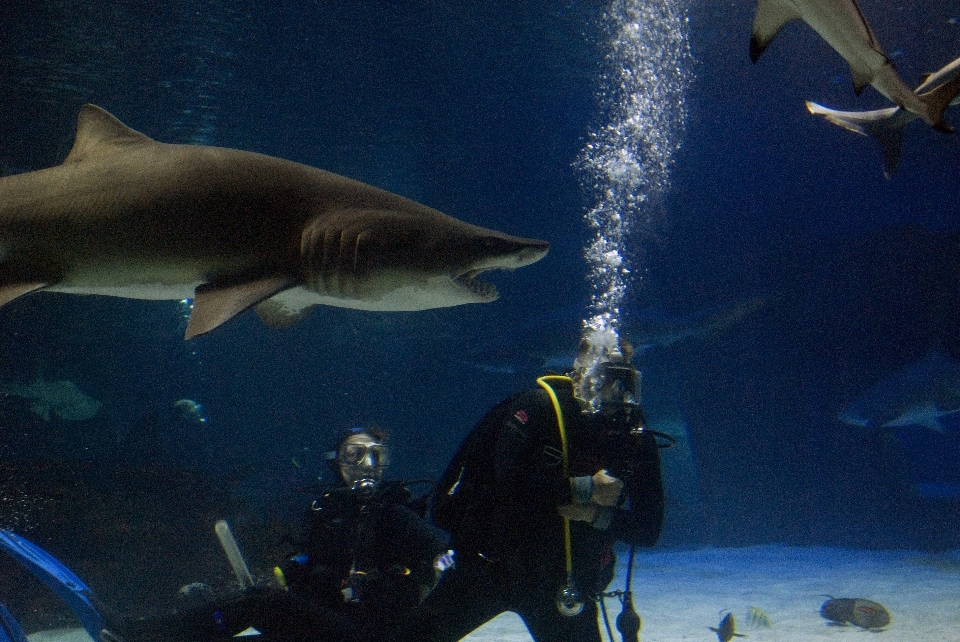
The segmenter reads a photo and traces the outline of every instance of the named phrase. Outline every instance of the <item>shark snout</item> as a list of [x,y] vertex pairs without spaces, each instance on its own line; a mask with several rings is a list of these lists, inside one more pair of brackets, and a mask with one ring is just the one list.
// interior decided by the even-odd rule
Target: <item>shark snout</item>
[[497,235],[483,239],[482,248],[479,252],[481,256],[470,269],[477,270],[500,269],[513,269],[526,266],[536,262],[543,258],[549,250],[550,246],[549,242],[543,240]]

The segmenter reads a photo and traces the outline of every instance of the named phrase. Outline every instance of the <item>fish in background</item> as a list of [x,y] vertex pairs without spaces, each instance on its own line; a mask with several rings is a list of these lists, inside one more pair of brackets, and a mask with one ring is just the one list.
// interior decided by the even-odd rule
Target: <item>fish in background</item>
[[[514,374],[550,370],[565,372],[572,367],[580,337],[584,309],[580,306],[567,306],[543,315],[498,335],[495,339],[484,343],[461,362],[482,371],[497,374]],[[689,314],[670,314],[659,305],[637,311],[625,310],[622,316],[622,334],[631,342],[637,354],[670,347],[680,342],[703,339],[718,334],[743,321],[764,307],[769,297],[761,295],[725,305],[709,307]]]
[[[844,129],[865,136],[872,137],[879,143],[883,156],[884,172],[885,178],[891,178],[896,171],[902,155],[904,130],[908,124],[920,117],[916,114],[897,106],[867,111],[842,111],[832,109],[808,100],[806,106],[810,114],[821,116],[826,120]],[[924,82],[916,88],[916,94],[933,89],[955,80],[960,74],[960,58],[957,58],[926,78]],[[950,102],[951,106],[960,104],[960,95]]]
[[890,613],[883,605],[871,600],[859,598],[835,598],[828,595],[828,599],[822,606],[820,612],[821,617],[828,620],[830,625],[837,626],[844,626],[849,623],[870,631],[879,632],[889,625],[892,620]]
[[192,399],[185,398],[151,408],[138,417],[119,439],[112,459],[115,466],[122,468],[162,468],[195,472],[212,470],[215,457],[208,442],[210,438],[207,428],[207,417],[200,403]]
[[933,351],[920,361],[908,365],[881,380],[839,413],[839,419],[851,425],[883,429],[891,429],[908,426],[922,426],[936,431],[945,432],[941,418],[960,412],[960,363],[937,351]]
[[99,412],[102,406],[101,402],[85,394],[70,380],[46,381],[39,377],[29,384],[12,383],[0,387],[0,395],[22,397],[30,402],[30,410],[46,421],[50,421],[53,416],[69,421],[83,421],[91,418]]
[[795,19],[802,19],[849,63],[855,91],[858,96],[868,83],[898,106],[918,115],[929,125],[941,131],[950,132],[954,130],[943,118],[943,112],[960,90],[960,78],[955,78],[922,94],[915,93],[906,85],[879,44],[872,28],[855,0],[759,0],[752,31],[750,46],[750,57],[754,63],[766,49],[784,24]]
[[736,633],[736,623],[735,618],[732,612],[728,612],[721,620],[718,627],[707,627],[712,631],[716,633],[720,642],[729,642],[735,637],[749,637],[743,634]]

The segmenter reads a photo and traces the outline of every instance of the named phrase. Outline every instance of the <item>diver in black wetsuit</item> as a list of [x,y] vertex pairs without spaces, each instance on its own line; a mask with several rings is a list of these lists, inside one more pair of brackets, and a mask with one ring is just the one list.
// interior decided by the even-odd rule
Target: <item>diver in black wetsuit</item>
[[326,493],[313,503],[308,520],[308,532],[302,552],[289,558],[280,568],[284,582],[292,594],[303,597],[326,610],[333,620],[344,618],[352,622],[361,639],[374,639],[398,625],[434,586],[439,573],[452,566],[452,556],[446,536],[408,506],[409,492],[400,482],[381,482],[383,471],[388,464],[388,453],[383,433],[374,428],[352,430],[338,445],[336,459],[343,485]]
[[451,533],[458,565],[445,576],[407,624],[402,640],[422,642],[454,642],[505,610],[518,613],[537,642],[588,642],[601,640],[597,619],[597,598],[614,576],[615,558],[611,545],[617,540],[640,546],[653,546],[659,537],[665,511],[658,446],[654,434],[646,429],[635,391],[636,371],[621,351],[630,347],[618,345],[598,356],[590,346],[583,346],[571,377],[543,377],[539,387],[508,398],[488,413],[468,436],[437,485],[433,508],[434,522]]
[[410,492],[399,482],[382,482],[382,475],[389,462],[384,433],[375,428],[356,428],[346,433],[328,457],[339,473],[339,484],[314,501],[308,516],[302,550],[274,569],[280,587],[253,587],[228,600],[204,604],[172,617],[111,622],[109,635],[127,642],[164,641],[226,640],[251,627],[261,634],[258,640],[301,640],[346,642],[384,639],[433,587],[439,574],[453,565],[446,536],[406,505]]

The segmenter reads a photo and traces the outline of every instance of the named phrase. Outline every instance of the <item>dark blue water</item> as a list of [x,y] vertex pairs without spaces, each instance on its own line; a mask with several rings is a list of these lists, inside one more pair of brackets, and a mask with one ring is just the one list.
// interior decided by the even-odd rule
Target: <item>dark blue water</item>
[[[588,203],[572,165],[589,132],[605,122],[595,96],[602,88],[604,47],[598,3],[335,2],[85,3],[47,0],[0,5],[0,160],[8,171],[34,170],[59,163],[71,146],[79,106],[94,102],[156,140],[237,147],[296,160],[389,189],[472,223],[551,241],[551,253],[536,265],[494,277],[502,297],[494,304],[409,313],[368,313],[323,308],[290,329],[270,330],[249,313],[206,336],[185,343],[183,310],[178,304],[38,294],[0,309],[0,382],[67,379],[104,404],[100,414],[86,422],[44,421],[19,397],[0,398],[4,459],[42,501],[15,516],[80,560],[103,556],[86,571],[130,574],[121,546],[197,546],[212,569],[221,561],[204,519],[228,516],[252,549],[270,554],[302,499],[291,490],[314,481],[332,436],[345,427],[374,422],[393,433],[398,478],[436,478],[469,428],[501,398],[533,384],[531,371],[471,366],[479,348],[529,330],[530,319],[556,319],[556,310],[587,310],[590,292],[581,251],[591,234],[582,218]],[[678,468],[673,484],[695,493],[670,497],[676,515],[692,500],[699,506],[664,535],[670,546],[741,545],[770,542],[940,549],[960,544],[960,499],[920,496],[916,483],[957,482],[957,461],[933,455],[958,450],[956,425],[932,444],[914,428],[886,432],[842,424],[836,414],[878,380],[936,349],[960,359],[960,142],[913,122],[898,174],[887,180],[876,144],[807,115],[804,99],[848,110],[885,106],[871,87],[855,97],[846,64],[804,24],[788,25],[756,66],[747,56],[752,3],[692,3],[689,35],[693,56],[687,130],[675,162],[665,225],[633,243],[643,253],[628,305],[679,316],[763,295],[766,305],[726,329],[649,351],[640,357],[648,415],[685,426],[692,466]],[[209,420],[197,429],[204,458],[143,480],[134,508],[120,509],[112,470],[128,436],[149,415],[184,397],[201,402]],[[864,0],[863,8],[909,85],[960,53],[956,6],[945,1],[917,4]],[[177,507],[145,500],[175,479],[197,484],[195,499]],[[77,489],[103,496],[99,522],[71,500]],[[165,418],[173,437],[189,429]],[[170,574],[174,590],[190,574]]]

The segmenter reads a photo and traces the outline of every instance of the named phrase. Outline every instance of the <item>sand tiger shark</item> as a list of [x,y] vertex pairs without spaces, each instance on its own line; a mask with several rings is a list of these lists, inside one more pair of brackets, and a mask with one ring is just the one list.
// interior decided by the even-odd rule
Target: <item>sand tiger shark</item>
[[[884,174],[888,179],[895,173],[902,155],[904,129],[910,123],[920,116],[896,106],[871,111],[842,111],[829,108],[808,100],[805,105],[811,114],[821,116],[828,121],[847,130],[866,136],[870,136],[879,142],[884,158]],[[920,93],[957,80],[960,75],[960,58],[957,58],[929,76],[915,91]],[[960,95],[951,100],[951,106],[960,105]]]
[[937,431],[946,432],[940,419],[960,412],[960,364],[943,353],[933,351],[922,360],[907,365],[883,379],[865,392],[838,415],[841,420],[852,425],[882,429],[894,429],[907,426],[922,426]]
[[486,270],[519,268],[540,260],[550,248],[546,241],[516,237],[465,223],[414,201],[323,170],[266,155],[218,147],[159,143],[133,130],[96,105],[85,105],[80,111],[75,143],[61,166],[0,178],[0,306],[35,291],[165,300],[193,299],[185,339],[204,334],[252,307],[269,326],[294,323],[316,304],[377,311],[411,311],[496,300],[496,288],[475,278]]
[[920,116],[928,124],[941,131],[950,132],[952,128],[943,118],[943,111],[960,90],[960,81],[945,84],[925,94],[917,94],[906,85],[879,44],[871,27],[855,0],[759,0],[754,22],[750,46],[750,57],[755,63],[785,23],[795,19],[802,19],[849,63],[855,91],[858,95],[868,83],[898,106]]

